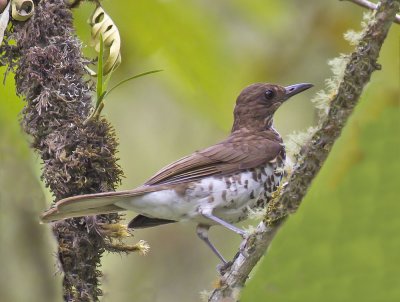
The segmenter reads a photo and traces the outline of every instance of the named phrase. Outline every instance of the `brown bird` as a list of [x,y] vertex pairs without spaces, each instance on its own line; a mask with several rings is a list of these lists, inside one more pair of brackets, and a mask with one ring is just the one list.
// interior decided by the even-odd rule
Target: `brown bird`
[[197,222],[197,234],[225,264],[225,259],[208,239],[208,230],[213,225],[220,225],[231,230],[244,237],[244,231],[232,225],[247,218],[250,210],[265,206],[271,198],[272,193],[277,189],[282,178],[285,159],[285,150],[281,136],[273,127],[273,115],[282,103],[291,97],[313,86],[307,83],[297,84],[285,87],[266,83],[256,83],[245,88],[238,97],[234,111],[234,121],[231,133],[228,138],[210,147],[187,156],[163,168],[143,185],[131,190],[74,196],[59,201],[41,216],[42,222],[50,222],[62,219],[130,210],[140,213],[128,224],[128,228],[145,228],[185,220]]

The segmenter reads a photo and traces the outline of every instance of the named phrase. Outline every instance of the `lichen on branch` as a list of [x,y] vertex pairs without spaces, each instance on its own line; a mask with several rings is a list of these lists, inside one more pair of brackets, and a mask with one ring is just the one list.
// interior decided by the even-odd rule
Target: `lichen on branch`
[[364,29],[353,53],[339,61],[333,62],[334,65],[345,62],[341,73],[337,69],[334,80],[329,82],[329,93],[321,94],[319,104],[321,109],[325,109],[318,126],[307,135],[308,139],[299,147],[299,151],[295,156],[296,161],[287,183],[280,194],[272,203],[267,212],[268,216],[257,226],[256,231],[247,238],[242,244],[242,249],[235,257],[231,265],[220,278],[219,287],[212,292],[208,300],[209,302],[238,301],[239,294],[253,268],[265,253],[277,232],[286,220],[289,214],[295,213],[300,205],[302,200],[327,157],[334,143],[339,136],[348,119],[357,103],[365,85],[369,82],[372,72],[379,70],[380,66],[377,61],[381,47],[396,15],[399,10],[399,1],[389,0],[382,0],[375,13]]

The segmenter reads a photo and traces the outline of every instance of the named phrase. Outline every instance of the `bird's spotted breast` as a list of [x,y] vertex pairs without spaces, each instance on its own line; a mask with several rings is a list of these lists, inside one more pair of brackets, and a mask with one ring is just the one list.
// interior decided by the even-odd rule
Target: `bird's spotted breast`
[[265,206],[271,198],[272,194],[278,187],[283,175],[283,159],[279,157],[274,161],[266,164],[257,168],[246,170],[229,176],[219,177],[209,177],[193,184],[187,192],[186,197],[186,202],[198,204],[196,210],[190,218],[196,220],[200,208],[202,210],[211,209],[214,214],[224,220],[233,223],[238,222],[247,218],[249,209]]

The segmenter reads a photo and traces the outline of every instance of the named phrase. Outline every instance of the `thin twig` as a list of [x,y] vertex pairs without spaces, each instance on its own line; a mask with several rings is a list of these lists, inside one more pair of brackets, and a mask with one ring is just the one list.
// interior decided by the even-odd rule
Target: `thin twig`
[[[374,3],[367,0],[339,0],[342,1],[348,1],[358,5],[365,8],[372,10],[376,10],[378,5]],[[396,15],[394,22],[398,24],[400,24],[400,15]]]
[[256,264],[265,253],[278,230],[282,226],[288,215],[296,212],[312,181],[317,174],[328,155],[335,141],[340,135],[341,131],[357,103],[364,87],[369,81],[373,71],[380,69],[377,59],[382,45],[399,8],[399,0],[383,0],[374,17],[368,25],[355,51],[350,55],[336,94],[332,96],[328,115],[321,123],[310,140],[304,144],[298,156],[297,163],[284,190],[274,203],[274,207],[268,212],[268,217],[272,224],[268,224],[264,221],[257,226],[256,231],[242,243],[242,251],[236,255],[231,266],[220,279],[219,288],[215,289],[209,298],[209,302],[238,301],[238,296],[250,273]]

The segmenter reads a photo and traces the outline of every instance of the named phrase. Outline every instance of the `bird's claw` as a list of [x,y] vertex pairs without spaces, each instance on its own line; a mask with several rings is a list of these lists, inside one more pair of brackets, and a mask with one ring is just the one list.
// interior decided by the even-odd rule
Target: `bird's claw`
[[233,263],[232,261],[228,261],[228,262],[218,264],[216,268],[217,268],[217,270],[220,274],[222,276],[229,270]]
[[242,231],[242,232],[238,234],[245,240],[249,237],[249,236],[248,232],[244,231]]
[[243,257],[248,258],[249,256],[249,254],[247,250],[246,249],[247,240],[245,239],[241,242],[240,246],[239,251],[242,256],[243,254]]

